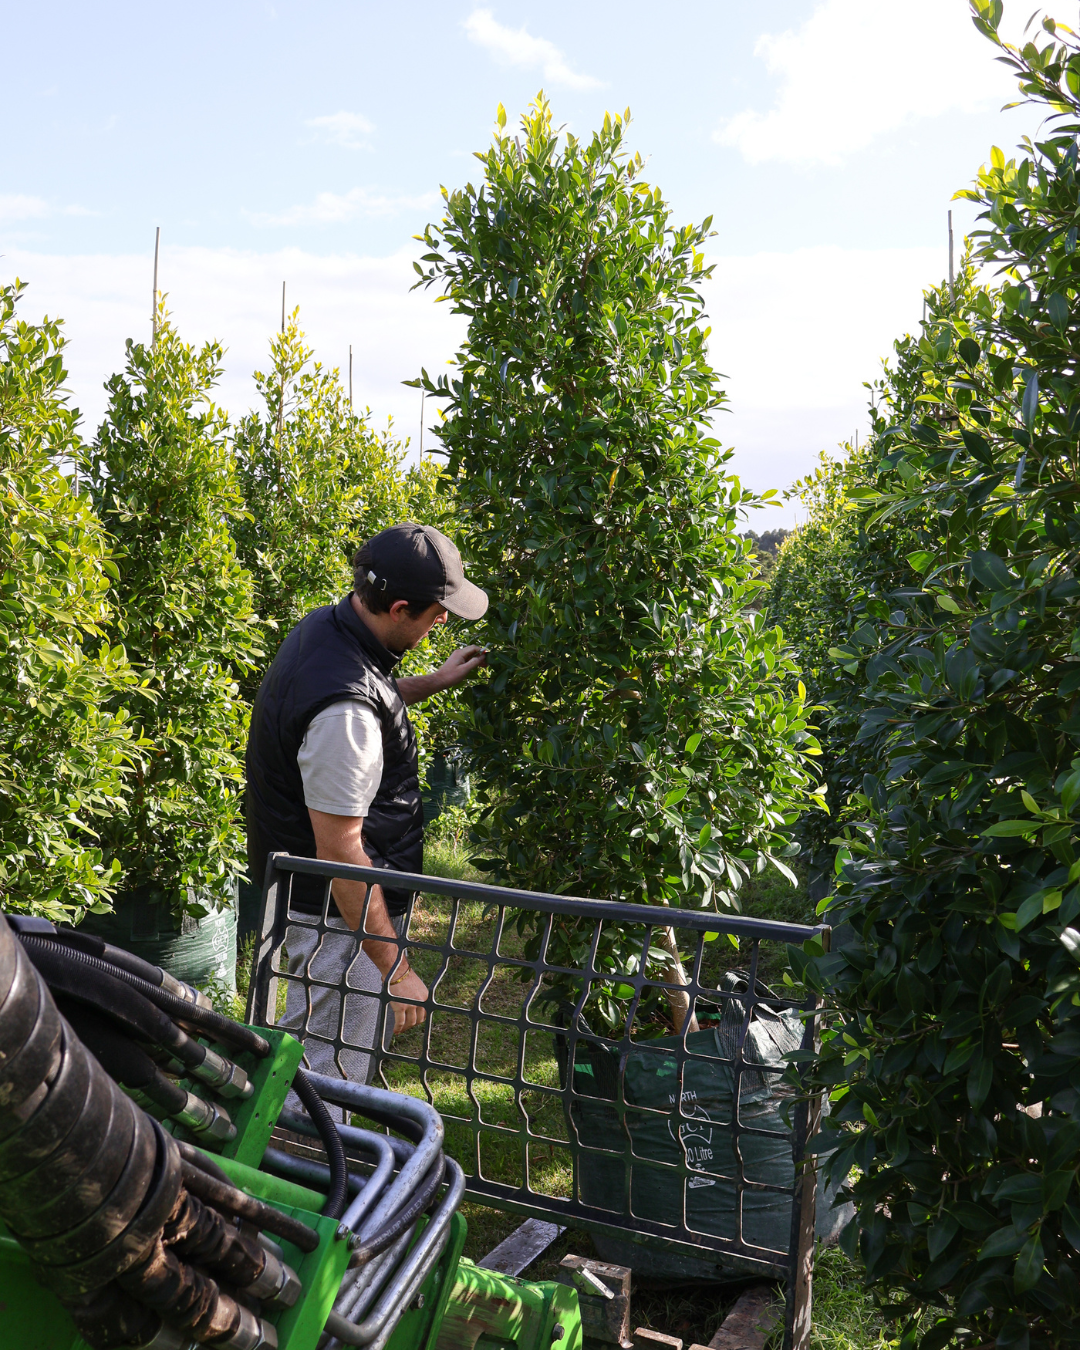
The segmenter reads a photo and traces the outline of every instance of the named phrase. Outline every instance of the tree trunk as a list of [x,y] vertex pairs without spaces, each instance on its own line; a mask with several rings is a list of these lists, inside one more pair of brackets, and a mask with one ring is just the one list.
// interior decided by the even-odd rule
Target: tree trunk
[[[658,930],[657,938],[658,944],[669,957],[666,974],[666,978],[676,985],[687,986],[689,981],[682,964],[679,954],[674,930],[670,927]],[[666,993],[676,1034],[681,1034],[690,1009],[690,999],[688,994],[679,989],[667,989]],[[688,1031],[695,1032],[699,1030],[696,1016],[690,1016]]]

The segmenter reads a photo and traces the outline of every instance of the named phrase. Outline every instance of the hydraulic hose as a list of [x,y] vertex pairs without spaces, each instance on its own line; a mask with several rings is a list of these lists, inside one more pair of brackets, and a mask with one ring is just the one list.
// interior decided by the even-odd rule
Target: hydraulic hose
[[[319,1239],[316,1231],[281,1211],[250,1196],[226,1182],[220,1181],[203,1168],[201,1163],[189,1162],[185,1153],[182,1165],[183,1184],[192,1194],[221,1210],[253,1223],[262,1231],[269,1232],[290,1242],[304,1252],[309,1253],[317,1248]],[[191,1146],[179,1145],[183,1153]]]
[[10,925],[20,937],[27,934],[54,938],[61,943],[102,959],[176,995],[185,1001],[206,1008],[212,1008],[211,1002],[202,992],[132,953],[116,947],[94,934],[65,925],[57,925],[36,916],[8,915]]
[[316,1128],[326,1153],[330,1172],[330,1188],[322,1210],[322,1214],[335,1218],[341,1218],[348,1202],[348,1170],[343,1144],[325,1104],[312,1082],[311,1078],[303,1069],[297,1069],[293,1081],[293,1088]]
[[50,951],[62,961],[70,961],[85,970],[95,970],[111,979],[124,982],[169,1017],[195,1026],[221,1040],[262,1057],[269,1055],[270,1047],[265,1038],[249,1028],[233,1021],[214,1010],[199,1006],[179,997],[122,967],[111,963],[76,947],[43,935],[27,933],[20,940],[37,964],[37,952]]
[[446,1159],[441,1153],[432,1165],[421,1186],[398,1213],[383,1227],[369,1238],[365,1238],[360,1247],[355,1250],[352,1257],[352,1264],[363,1266],[389,1247],[433,1205],[439,1187],[446,1178],[449,1170]]
[[[174,1347],[194,1339],[214,1342],[215,1350],[254,1350],[274,1344],[273,1330],[246,1304],[255,1299],[286,1308],[298,1298],[301,1283],[281,1258],[234,1224],[231,1208],[219,1208],[184,1187],[184,1163],[176,1142],[130,1100],[59,1012],[39,963],[63,990],[101,1053],[123,1076],[153,1087],[160,1073],[142,1049],[126,1040],[119,1027],[180,1053],[192,1042],[176,1027],[167,1035],[165,1014],[126,983],[76,961],[56,943],[28,935],[25,947],[0,915],[0,1216],[28,1258],[36,1277],[62,1301],[89,1346],[149,1345],[162,1336]],[[254,1202],[267,1227],[311,1249],[319,1236],[280,1212]],[[201,1168],[191,1168],[197,1181],[232,1192]],[[231,1283],[228,1292],[216,1282],[218,1273]]]

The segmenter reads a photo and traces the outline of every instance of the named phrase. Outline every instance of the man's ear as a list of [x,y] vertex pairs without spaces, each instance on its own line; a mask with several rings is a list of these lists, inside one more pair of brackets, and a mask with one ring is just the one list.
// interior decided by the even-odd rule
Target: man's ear
[[407,608],[409,603],[406,599],[393,602],[388,612],[391,618],[396,622],[401,621],[403,617],[407,617]]

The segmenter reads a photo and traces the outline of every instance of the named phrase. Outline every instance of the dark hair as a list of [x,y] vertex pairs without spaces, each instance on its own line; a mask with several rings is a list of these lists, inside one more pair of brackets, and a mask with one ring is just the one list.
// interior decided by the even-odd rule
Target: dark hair
[[433,602],[429,600],[411,600],[369,582],[367,573],[372,569],[372,557],[369,544],[364,543],[353,557],[354,579],[354,591],[363,606],[371,613],[376,614],[389,612],[393,604],[400,600],[406,600],[409,617],[415,619],[421,618]]

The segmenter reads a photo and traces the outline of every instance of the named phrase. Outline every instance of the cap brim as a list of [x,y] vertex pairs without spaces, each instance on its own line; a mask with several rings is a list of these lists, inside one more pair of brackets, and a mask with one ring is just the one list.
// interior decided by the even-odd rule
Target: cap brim
[[466,579],[452,593],[444,596],[441,602],[446,609],[458,617],[468,620],[478,620],[486,613],[489,603],[489,598],[486,592]]

